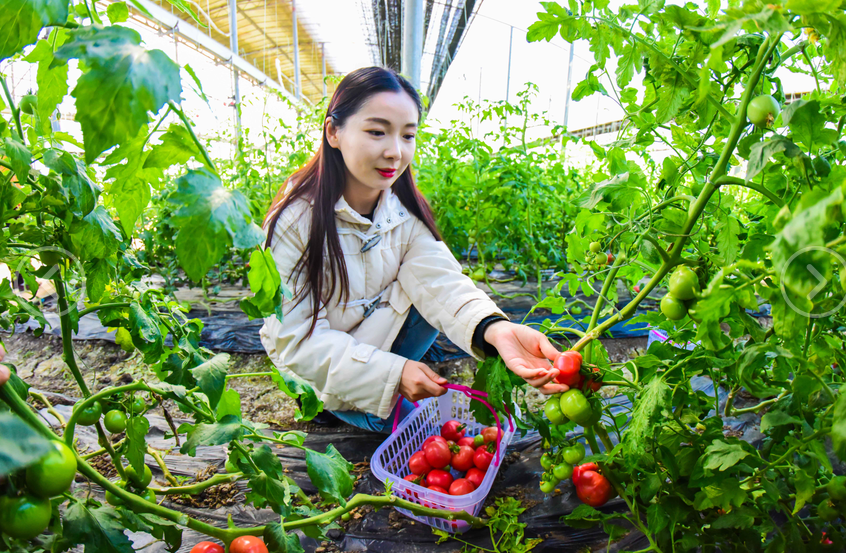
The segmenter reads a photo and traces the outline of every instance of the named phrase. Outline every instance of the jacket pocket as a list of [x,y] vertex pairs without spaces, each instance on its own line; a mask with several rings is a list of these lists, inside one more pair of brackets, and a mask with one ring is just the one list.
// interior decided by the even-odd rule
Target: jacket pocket
[[397,313],[402,314],[409,310],[412,304],[410,297],[406,294],[399,282],[395,280],[391,292],[388,296],[388,302]]
[[354,348],[351,355],[352,359],[360,362],[365,363],[369,362],[370,358],[375,350],[378,349],[374,346],[369,344],[362,343],[358,343]]

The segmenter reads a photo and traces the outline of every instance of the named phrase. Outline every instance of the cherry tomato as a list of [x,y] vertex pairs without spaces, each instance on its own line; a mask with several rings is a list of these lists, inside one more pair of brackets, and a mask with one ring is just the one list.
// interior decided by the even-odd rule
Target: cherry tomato
[[591,253],[598,253],[601,249],[601,244],[598,242],[594,241],[589,244],[589,249]]
[[264,543],[260,538],[252,536],[241,536],[232,541],[229,547],[229,553],[268,553],[268,549]]
[[13,538],[28,540],[37,536],[46,530],[52,515],[52,507],[49,499],[38,497],[32,494],[27,494],[14,498],[4,498],[0,504],[0,526],[5,534]]
[[579,442],[577,442],[571,446],[567,447],[562,450],[562,457],[565,462],[571,465],[575,465],[581,462],[585,456],[585,448],[583,444]]
[[464,478],[459,478],[454,481],[450,486],[448,490],[450,495],[456,496],[461,495],[465,495],[471,493],[476,490],[476,486],[471,482]]
[[611,264],[613,263],[615,258],[614,258],[613,254],[609,253],[607,255],[607,264]]
[[226,472],[231,473],[235,473],[240,472],[240,470],[238,466],[233,461],[229,460],[228,459],[225,463],[225,468]]
[[425,475],[410,474],[406,476],[405,475],[404,480],[420,485],[424,485],[425,479]]
[[433,469],[427,461],[424,452],[417,451],[419,452],[414,453],[409,460],[409,468],[412,473],[416,475],[424,475]]
[[831,499],[839,502],[846,501],[846,476],[836,476],[830,480],[826,487],[827,490]]
[[139,477],[134,468],[130,464],[125,468],[127,479],[128,477],[130,483],[137,487],[142,489],[147,487],[152,482],[152,473],[150,468],[146,465],[144,465],[143,476]]
[[762,128],[769,127],[780,113],[781,109],[777,100],[772,95],[759,95],[750,101],[747,108],[747,115],[751,123]]
[[552,467],[554,462],[552,457],[549,453],[544,453],[540,459],[540,464],[544,470],[548,470]]
[[447,440],[441,436],[435,435],[436,436],[431,436],[426,439],[423,443],[421,447],[420,451],[425,451],[429,444],[436,441],[442,442],[443,444],[447,445]]
[[26,114],[30,115],[34,114],[38,104],[37,100],[37,96],[32,94],[25,94],[21,99],[19,106],[20,111]]
[[635,285],[633,289],[635,293],[640,293],[641,289],[639,285]]
[[442,487],[434,485],[431,485],[427,487],[427,489],[448,495],[450,495],[449,494],[448,490]]
[[694,298],[699,288],[698,283],[698,278],[693,270],[686,266],[682,265],[675,269],[670,277],[669,284],[669,293],[676,298],[682,300],[690,300]]
[[555,487],[555,483],[549,481],[541,480],[540,483],[540,488],[541,492],[546,493],[551,493],[554,491]]
[[454,453],[450,465],[456,470],[464,472],[474,467],[474,458],[475,450],[471,447],[467,445],[459,446],[458,452]]
[[479,435],[473,437],[473,447],[475,448],[480,446],[484,444],[484,438],[480,433]]
[[567,479],[571,477],[573,472],[573,465],[566,463],[559,463],[553,467],[553,474],[559,481]]
[[475,438],[466,436],[457,441],[457,445],[460,446],[465,445],[470,447],[474,449],[475,451]]
[[[124,504],[124,500],[111,492],[108,489],[105,493],[105,498],[108,503],[114,506],[119,506]],[[120,489],[125,489],[126,485],[125,481],[122,480],[115,483]]]
[[435,469],[428,473],[426,477],[427,481],[430,486],[437,486],[448,490],[450,486],[454,481],[453,477],[450,473],[443,470]]
[[441,431],[441,436],[448,440],[456,442],[464,437],[466,425],[456,420],[450,420],[443,425]]
[[139,415],[143,413],[147,408],[147,404],[143,398],[139,396],[135,396],[132,401],[130,405],[130,412],[135,415]]
[[572,480],[574,485],[578,485],[581,477],[582,472],[587,471],[598,471],[598,465],[595,463],[586,463],[586,464],[575,466],[573,471]]
[[474,467],[467,471],[465,478],[474,484],[477,488],[481,486],[486,473]]
[[670,294],[667,294],[661,299],[660,306],[661,311],[668,320],[679,320],[685,317],[687,310],[683,302]]
[[95,401],[80,412],[77,418],[77,424],[84,426],[89,426],[94,424],[99,420],[102,413],[102,407],[99,401]]
[[560,371],[556,378],[556,382],[569,386],[573,386],[578,382],[579,376],[579,372],[582,362],[582,357],[580,353],[575,351],[564,351],[555,360],[553,367]]
[[558,425],[564,424],[567,422],[567,418],[560,409],[560,400],[556,395],[547,400],[544,406],[544,413],[551,424]]
[[571,314],[576,315],[580,315],[582,312],[582,308],[578,305],[574,305],[570,310]]
[[26,469],[27,490],[43,498],[49,498],[60,494],[68,489],[73,481],[77,470],[77,462],[72,450],[62,442],[55,440],[51,440],[51,451]]
[[474,463],[477,468],[483,471],[487,471],[493,459],[493,454],[486,449],[486,446],[482,446],[477,448],[473,458]]
[[224,549],[221,545],[211,542],[207,541],[203,541],[198,543],[192,548],[190,553],[224,553]]
[[425,450],[425,459],[431,467],[438,469],[442,469],[451,462],[452,455],[448,446],[445,442],[432,441]]
[[494,426],[492,427],[487,427],[483,430],[481,434],[483,438],[485,444],[498,442],[498,437],[499,429]]
[[119,410],[115,409],[107,412],[104,418],[104,427],[111,433],[118,433],[124,431],[126,427],[127,419],[126,414]]
[[156,495],[154,491],[148,488],[143,491],[143,492],[138,494],[141,498],[148,502],[155,504],[157,502]]
[[570,389],[562,394],[560,400],[560,407],[565,416],[574,421],[578,424],[583,425],[591,418],[592,414],[591,406],[581,391],[577,389]]
[[613,489],[607,478],[599,473],[592,470],[583,470],[579,477],[579,481],[576,485],[576,489],[577,495],[581,501],[595,508],[603,505],[613,496]]

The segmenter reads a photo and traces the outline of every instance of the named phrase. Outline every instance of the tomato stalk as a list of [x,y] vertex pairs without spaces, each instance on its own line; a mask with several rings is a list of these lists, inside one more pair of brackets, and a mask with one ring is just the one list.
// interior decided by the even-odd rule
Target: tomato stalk
[[177,114],[182,121],[190,135],[200,151],[209,169],[215,172],[217,172],[215,165],[209,156],[209,155],[205,148],[200,142],[189,120],[180,107],[171,99],[169,103],[170,108]]
[[19,108],[16,106],[10,93],[6,82],[5,77],[0,76],[0,81],[10,108],[21,142],[25,145],[25,139],[21,124]]
[[52,279],[56,289],[59,308],[61,314],[60,319],[62,338],[63,354],[63,358],[75,379],[82,392],[84,397],[89,397],[91,393],[86,384],[79,368],[76,362],[72,342],[72,336],[73,332],[69,312],[69,307],[66,295],[66,291],[60,271],[57,271]]
[[718,186],[733,185],[745,187],[755,191],[763,195],[769,199],[775,204],[781,208],[784,204],[783,200],[766,188],[751,181],[746,181],[735,177],[723,176],[716,179],[715,181]]

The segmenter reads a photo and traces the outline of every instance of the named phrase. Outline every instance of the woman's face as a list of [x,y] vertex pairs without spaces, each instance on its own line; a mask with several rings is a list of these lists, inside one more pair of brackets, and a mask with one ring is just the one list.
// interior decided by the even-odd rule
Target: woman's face
[[331,123],[331,118],[326,118],[326,132],[329,145],[340,150],[346,166],[347,181],[344,194],[364,198],[375,198],[383,190],[390,188],[411,162],[414,157],[418,115],[416,104],[406,92],[380,92],[370,97],[358,112],[348,118],[342,128],[338,129]]

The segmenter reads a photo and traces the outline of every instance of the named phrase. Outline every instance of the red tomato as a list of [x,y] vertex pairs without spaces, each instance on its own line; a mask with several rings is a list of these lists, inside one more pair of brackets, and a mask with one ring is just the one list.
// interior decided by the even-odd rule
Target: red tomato
[[598,471],[598,465],[595,463],[586,463],[582,465],[575,466],[573,471],[572,478],[573,484],[577,486],[578,485],[583,471]]
[[425,475],[410,474],[406,476],[405,475],[404,480],[420,485],[425,485]]
[[264,543],[260,538],[252,536],[241,536],[232,541],[229,548],[229,553],[268,553],[268,549]]
[[437,486],[447,490],[453,482],[453,476],[448,472],[436,469],[430,472],[427,476],[427,481],[430,487],[433,486]]
[[416,475],[424,475],[432,469],[431,465],[427,461],[424,452],[415,452],[408,461],[410,471]]
[[613,490],[611,485],[607,478],[599,473],[592,470],[582,470],[580,474],[579,481],[576,485],[576,489],[577,495],[581,501],[595,508],[603,505],[613,496]]
[[432,485],[428,486],[429,491],[430,490],[445,494],[445,495],[449,495],[449,494],[448,490],[436,485]]
[[469,470],[474,466],[474,460],[473,460],[475,452],[473,448],[467,445],[459,446],[458,452],[454,453],[451,460],[451,467],[462,472]]
[[613,254],[609,253],[607,255],[607,262],[608,264],[612,264],[614,262],[614,258]]
[[634,292],[639,294],[641,289],[639,285],[635,285],[634,288]]
[[456,442],[464,437],[466,425],[456,420],[450,420],[444,424],[441,430],[441,436],[447,440]]
[[474,449],[475,449],[476,446],[474,437],[466,437],[466,436],[457,441],[458,446],[466,445]]
[[579,376],[579,372],[582,362],[582,357],[579,352],[571,351],[564,351],[556,359],[554,363],[554,368],[559,370],[559,374],[556,378],[556,382],[572,387],[578,383]]
[[219,544],[207,541],[203,541],[198,543],[192,548],[190,553],[224,553],[224,548]]
[[443,442],[445,444],[448,442],[441,436],[434,435],[436,436],[431,436],[426,439],[423,443],[421,447],[420,451],[425,451],[429,444],[435,441]]
[[[583,378],[578,387],[584,391],[586,391],[588,388],[594,392],[597,392],[602,386],[602,379],[600,375],[595,378],[591,377],[585,380]],[[593,373],[594,372],[598,372],[598,369],[594,369]]]
[[482,432],[483,439],[485,444],[498,441],[498,434],[499,430],[494,426],[492,427],[486,427]]
[[474,467],[468,470],[464,478],[473,483],[476,488],[480,487],[484,478],[486,473],[479,469]]
[[432,468],[438,469],[442,469],[448,465],[451,461],[452,455],[448,445],[444,442],[432,441],[425,450],[425,459]]
[[476,449],[473,459],[475,465],[478,469],[482,471],[486,471],[490,465],[493,459],[493,454],[487,450],[486,446],[481,446]]
[[465,495],[473,492],[476,488],[473,483],[468,480],[464,478],[459,478],[452,483],[449,488],[449,494],[455,496],[461,495]]

